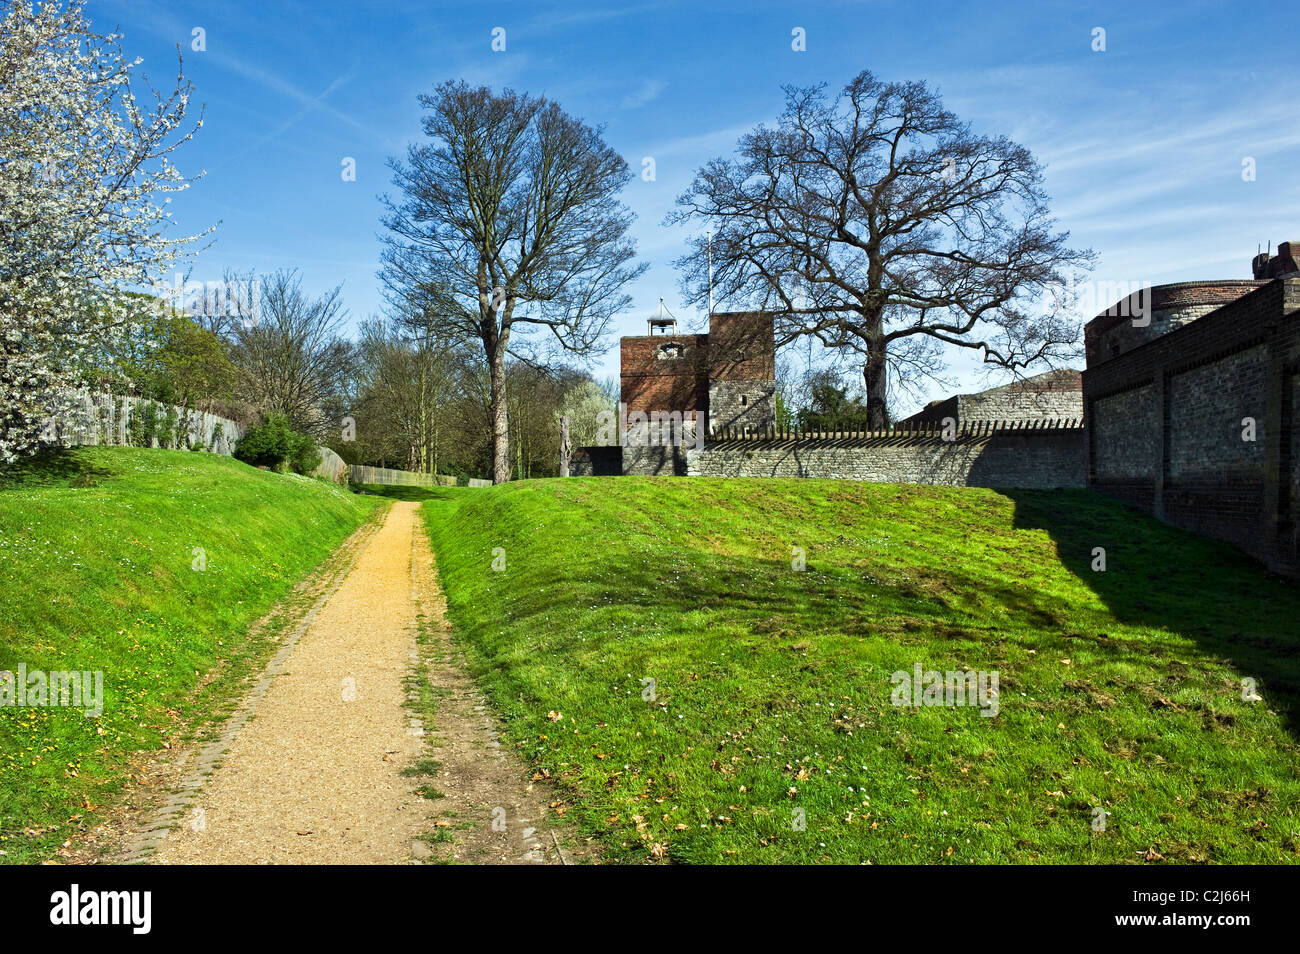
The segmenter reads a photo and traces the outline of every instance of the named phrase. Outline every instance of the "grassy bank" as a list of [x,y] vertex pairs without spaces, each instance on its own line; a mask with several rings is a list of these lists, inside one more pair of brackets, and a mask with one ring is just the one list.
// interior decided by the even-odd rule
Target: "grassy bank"
[[79,709],[31,706],[0,706],[0,862],[36,861],[79,829],[94,824],[99,812],[116,800],[138,752],[157,750],[194,723],[210,717],[240,690],[227,679],[205,680],[248,661],[247,629],[381,504],[317,480],[260,471],[228,458],[183,452],[121,448],[89,448],[41,460],[0,483],[0,671],[103,671],[103,714],[94,719]]
[[[660,856],[685,862],[1295,862],[1299,856],[1300,594],[1228,548],[1157,523],[1088,491],[1024,492],[807,481],[669,480],[617,478],[520,483],[425,502],[455,631],[518,749],[565,789],[566,812],[626,861]],[[967,707],[893,705],[891,675],[923,669],[998,672],[998,715]],[[1242,678],[1254,679],[1261,701],[1243,700]],[[1092,569],[1096,546],[1106,550],[1106,570]],[[806,552],[806,571],[794,570],[795,547]]]

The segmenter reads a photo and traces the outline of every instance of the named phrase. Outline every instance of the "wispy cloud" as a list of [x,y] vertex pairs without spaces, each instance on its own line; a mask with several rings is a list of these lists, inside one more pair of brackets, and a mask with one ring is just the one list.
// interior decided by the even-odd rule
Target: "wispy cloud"
[[449,74],[473,86],[484,85],[495,89],[499,89],[515,83],[520,77],[528,75],[530,71],[539,69],[540,64],[529,54],[511,51],[507,53],[480,56],[461,63],[459,67]]
[[693,161],[701,163],[719,153],[731,154],[738,139],[753,129],[756,123],[746,123],[723,127],[716,129],[660,141],[652,145],[648,154],[658,157],[686,155]]
[[277,140],[286,132],[325,105],[324,101],[331,94],[352,80],[356,74],[356,68],[336,78],[318,95],[310,98],[302,109],[267,133],[250,142],[237,151],[224,156],[222,161],[213,165],[210,169],[217,169],[231,164],[245,156],[260,149]]
[[677,4],[670,2],[664,3],[649,3],[637,5],[618,4],[582,10],[572,9],[567,11],[549,10],[537,16],[530,24],[534,29],[557,30],[566,30],[629,17],[643,16],[665,10]]
[[213,52],[209,55],[213,62],[269,90],[303,105],[307,113],[319,111],[373,139],[381,138],[381,134],[350,114],[327,103],[327,97],[355,76],[355,69],[335,80],[320,94],[312,95],[293,83],[259,66],[247,62],[230,54]]
[[620,109],[625,110],[636,109],[646,105],[657,98],[666,87],[666,83],[657,79],[650,79],[643,82],[637,90],[623,97],[620,103]]
[[1089,136],[1077,137],[1073,143],[1049,155],[1048,160],[1053,171],[1060,172],[1080,168],[1093,169],[1112,163],[1141,161],[1153,156],[1190,148],[1241,151],[1263,146],[1271,149],[1293,147],[1300,142],[1300,132],[1295,131],[1295,111],[1292,102],[1281,104],[1264,104],[1246,113],[1237,104],[1216,114],[1199,115],[1194,122],[1152,128],[1140,122],[1129,122],[1123,126],[1110,120],[1097,124],[1094,131],[1106,138],[1099,139]]

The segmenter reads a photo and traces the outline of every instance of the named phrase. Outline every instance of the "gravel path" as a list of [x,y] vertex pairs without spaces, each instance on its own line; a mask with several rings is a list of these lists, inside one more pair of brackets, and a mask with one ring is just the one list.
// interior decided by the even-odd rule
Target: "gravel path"
[[409,862],[419,835],[428,830],[430,805],[412,792],[419,782],[400,774],[423,750],[422,728],[411,725],[405,683],[416,649],[415,630],[419,598],[412,572],[429,558],[417,503],[396,502],[341,584],[319,611],[256,706],[254,717],[237,730],[221,763],[199,792],[190,815],[172,829],[153,860],[162,863],[241,864],[357,864]]

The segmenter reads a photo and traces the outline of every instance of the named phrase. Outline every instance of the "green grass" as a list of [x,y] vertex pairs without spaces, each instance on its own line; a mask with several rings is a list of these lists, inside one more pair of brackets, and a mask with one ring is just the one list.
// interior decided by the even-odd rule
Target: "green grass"
[[104,674],[104,711],[97,719],[70,708],[0,706],[0,863],[40,860],[65,839],[91,824],[117,799],[131,768],[148,754],[229,709],[243,690],[240,679],[276,639],[273,631],[250,645],[248,629],[383,502],[354,494],[320,481],[261,471],[228,458],[198,453],[120,448],[89,448],[35,460],[0,484],[0,670],[101,670]]
[[408,501],[445,500],[457,500],[466,494],[473,494],[475,489],[464,487],[445,487],[439,486],[427,487],[400,485],[356,484],[354,488],[359,494],[378,496],[396,500]]
[[[523,482],[425,502],[456,637],[507,726],[507,739],[542,773],[558,781],[583,832],[600,835],[612,860],[645,860],[655,844],[679,862],[1006,863],[1295,862],[1300,855],[1300,635],[1300,593],[1227,547],[1171,528],[1088,491],[1029,492],[813,481],[601,478]],[[893,706],[891,674],[918,664],[938,671],[967,668],[1000,674],[1000,710],[992,719],[973,708]],[[1243,701],[1242,678],[1255,678],[1263,702]],[[807,571],[792,570],[792,546],[806,549]],[[1093,547],[1106,549],[1106,572],[1092,571]],[[505,572],[490,568],[498,546],[506,552]],[[1108,812],[1105,831],[1092,830],[1097,808]],[[655,700],[643,700],[644,679],[655,679]]]

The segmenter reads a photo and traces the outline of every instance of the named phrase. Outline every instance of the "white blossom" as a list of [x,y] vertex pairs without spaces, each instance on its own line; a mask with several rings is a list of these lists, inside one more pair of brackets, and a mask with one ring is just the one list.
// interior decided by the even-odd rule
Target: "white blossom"
[[81,385],[108,343],[128,332],[142,300],[127,293],[162,285],[164,275],[179,264],[197,236],[170,238],[163,233],[174,227],[162,206],[165,194],[181,191],[190,185],[167,157],[192,136],[195,128],[181,129],[192,88],[179,67],[173,92],[133,91],[133,73],[141,60],[124,60],[118,34],[96,35],[84,15],[82,2],[33,4],[25,0],[12,0],[0,20],[0,466],[39,445],[42,419],[59,394]]

